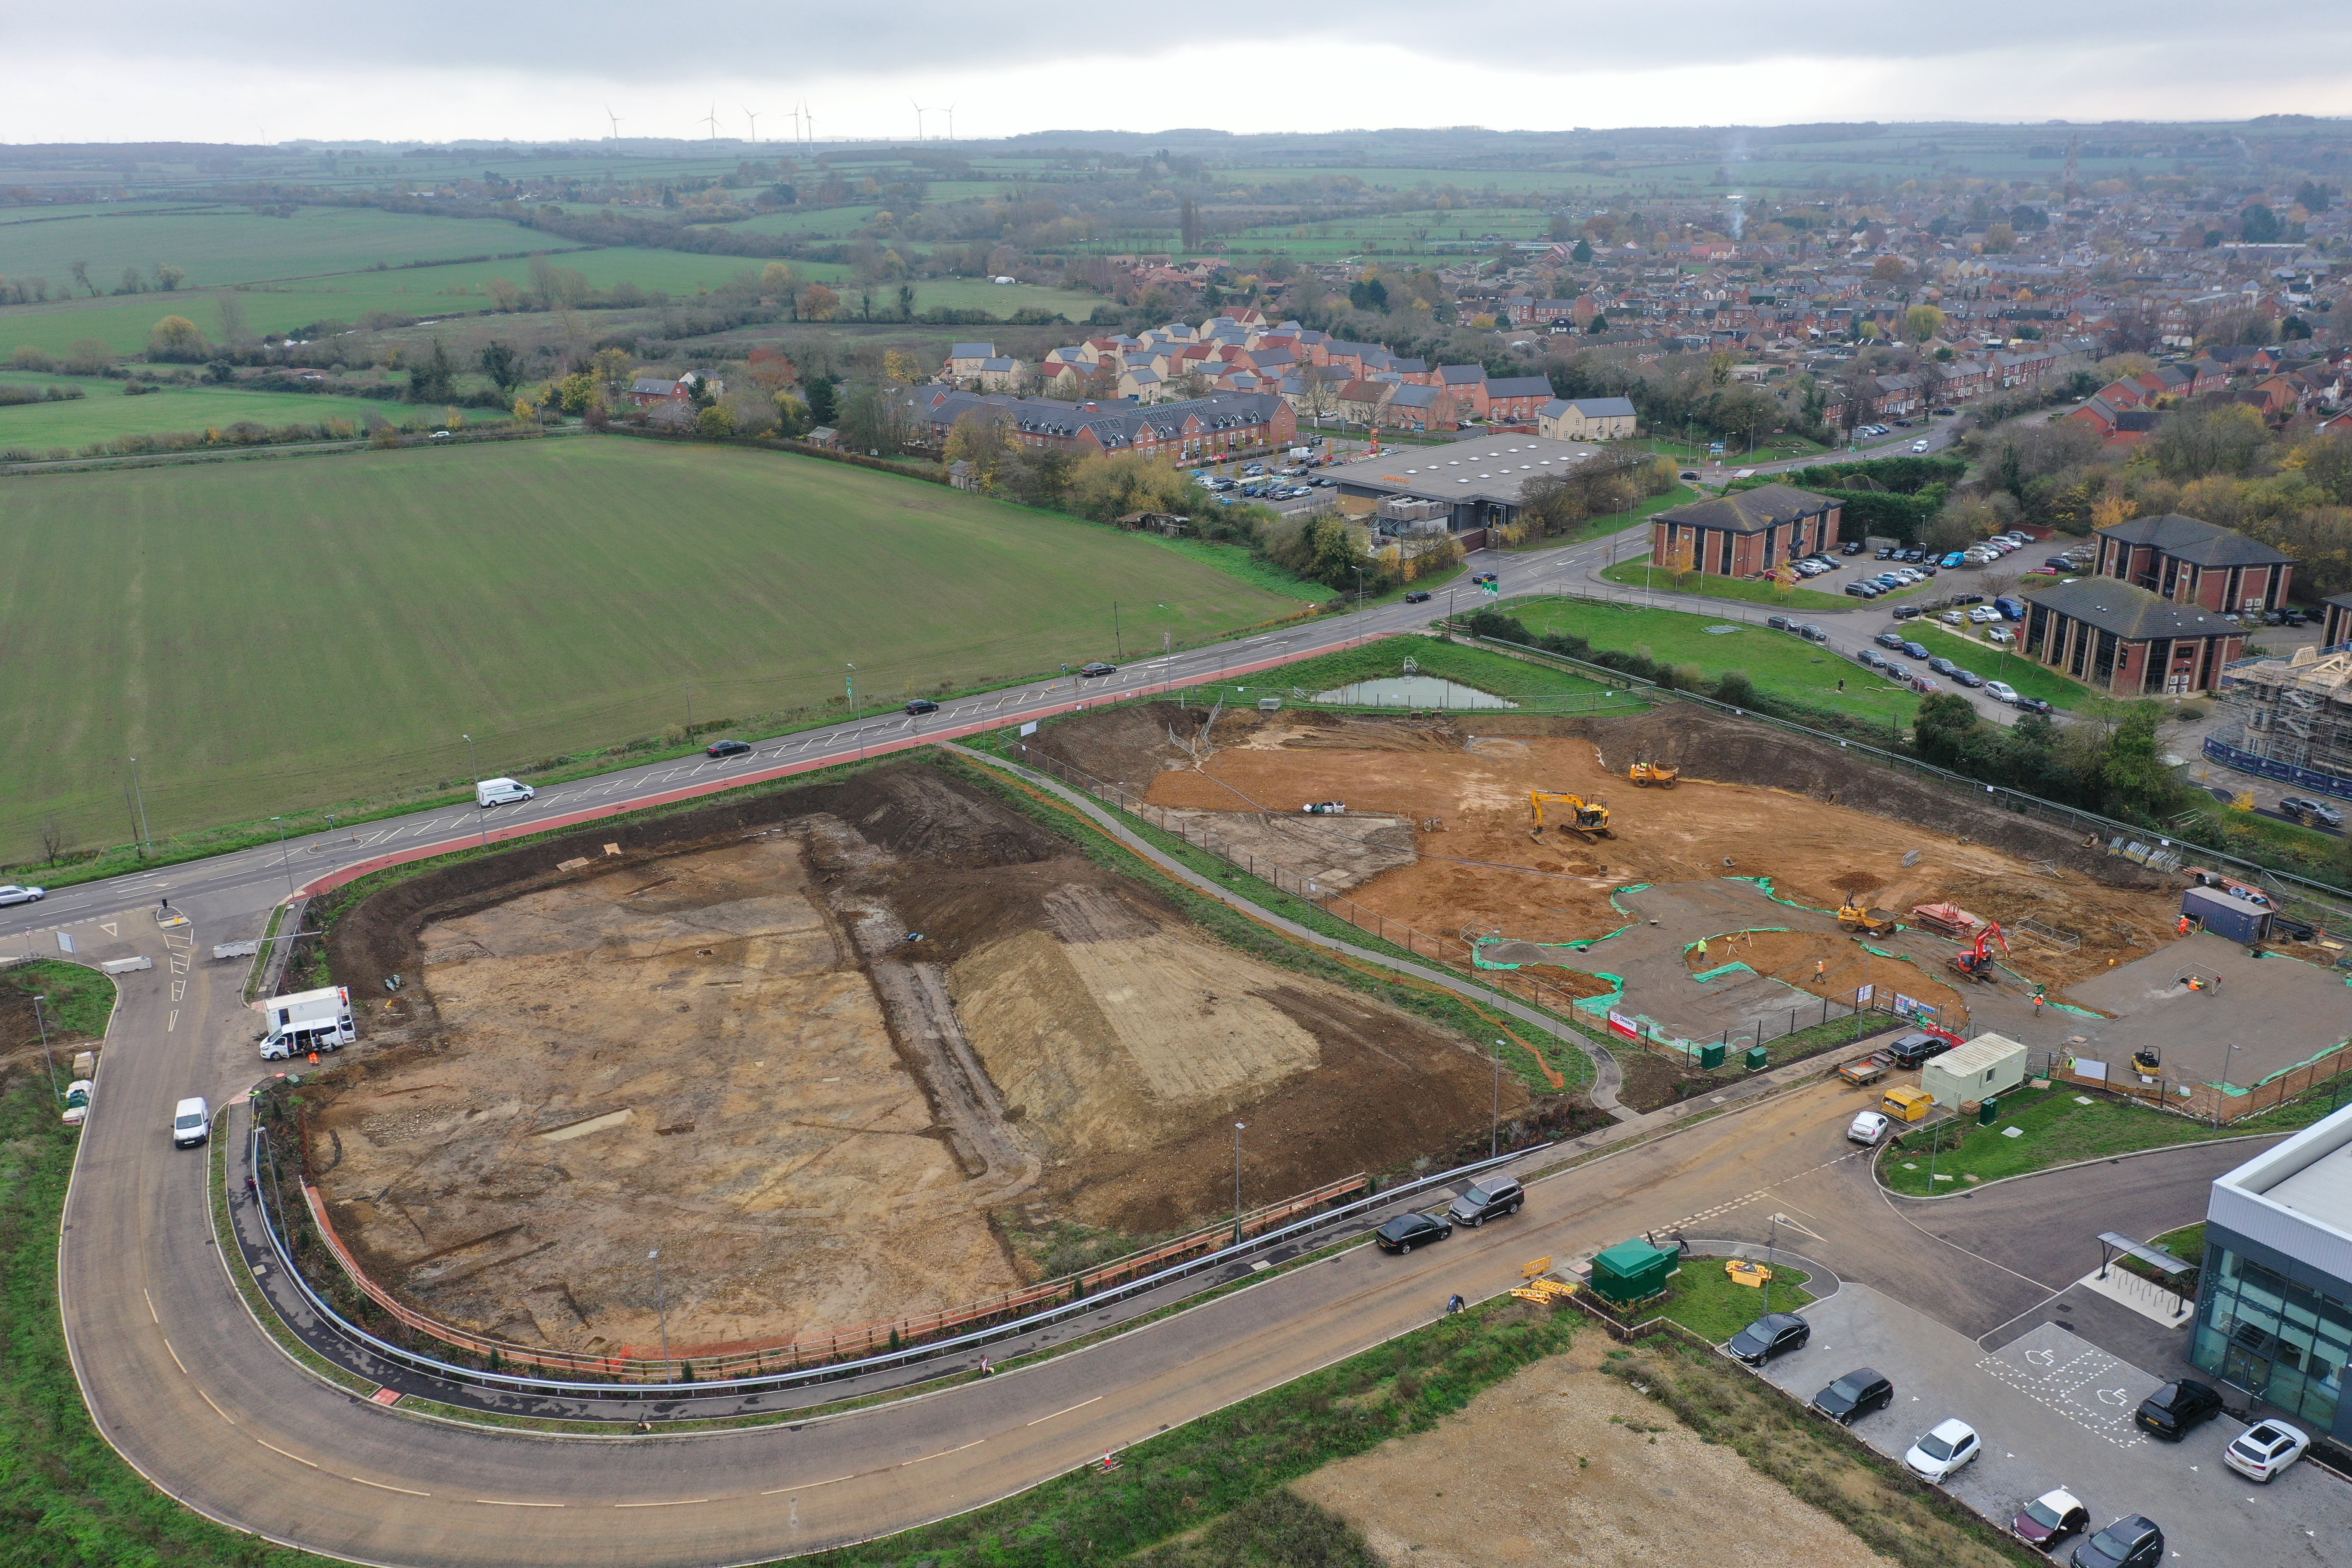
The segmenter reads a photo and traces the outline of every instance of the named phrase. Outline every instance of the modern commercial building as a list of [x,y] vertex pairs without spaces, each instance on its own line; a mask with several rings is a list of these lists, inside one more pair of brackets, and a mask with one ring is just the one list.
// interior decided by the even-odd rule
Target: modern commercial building
[[2190,1360],[2229,1387],[2280,1410],[2317,1434],[2352,1439],[2352,1404],[2341,1400],[2346,1363],[2352,1358],[2352,1106],[2348,1106],[2213,1181]]
[[2178,514],[2132,520],[2097,530],[2096,575],[2126,581],[2174,603],[2197,605],[2215,614],[2252,612],[2256,615],[2284,606],[2295,560],[2235,531]]
[[2224,667],[2238,657],[2247,637],[2244,626],[2191,605],[2178,603],[2113,577],[2094,575],[2031,594],[2019,651],[2100,691],[2122,697],[2182,695],[2211,689],[2221,680]]
[[1678,562],[1686,552],[1692,569],[1702,574],[1748,578],[1810,553],[1828,551],[1838,545],[1842,502],[1824,496],[1776,483],[1678,506],[1657,513],[1654,520],[1654,561],[1662,566]]
[[1451,533],[1508,524],[1516,521],[1523,488],[1536,479],[1574,472],[1602,458],[1601,449],[1590,444],[1548,440],[1520,434],[1492,432],[1475,439],[1433,447],[1403,447],[1327,470],[1336,483],[1339,510],[1352,515],[1368,515],[1391,500],[1435,501],[1445,510]]

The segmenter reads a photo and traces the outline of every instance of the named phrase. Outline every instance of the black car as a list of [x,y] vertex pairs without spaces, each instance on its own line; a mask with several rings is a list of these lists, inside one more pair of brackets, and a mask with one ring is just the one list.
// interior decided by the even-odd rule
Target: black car
[[1097,678],[1116,673],[1118,666],[1098,660],[1083,665],[1078,672],[1081,677],[1089,678]]
[[1906,639],[1898,632],[1889,631],[1879,635],[1874,640],[1878,646],[1893,650],[1899,651],[1905,647]]
[[1406,594],[1403,597],[1403,602],[1409,604],[1427,603],[1433,596],[1429,591],[1413,591]]
[[1780,616],[1769,616],[1766,624],[1769,628],[1784,632],[1795,630],[1795,624],[1787,617]]
[[1904,562],[1916,564],[1925,562],[1926,554],[1925,550],[1913,546],[1899,552],[1898,559]]
[[1414,1247],[1449,1237],[1453,1228],[1452,1219],[1414,1212],[1396,1216],[1384,1223],[1375,1232],[1375,1243],[1384,1250],[1402,1254],[1410,1252]]
[[1882,546],[1874,552],[1874,559],[1883,561],[1895,558],[1896,553],[1895,548],[1891,546]]
[[1854,582],[1845,585],[1844,592],[1849,595],[1866,600],[1876,597],[1881,591],[1874,585],[1865,582]]
[[1678,478],[1683,480],[1696,480],[1700,477],[1696,471],[1680,471]]
[[2159,1527],[2143,1515],[2122,1518],[2077,1545],[2069,1560],[2074,1568],[2153,1568],[2165,1559],[2165,1539]]
[[1904,1035],[1885,1049],[1891,1063],[1897,1068],[1906,1070],[1916,1068],[1926,1061],[1952,1048],[1951,1041],[1939,1036],[1924,1032],[1915,1031]]
[[1792,629],[1801,637],[1811,642],[1826,643],[1827,639],[1826,632],[1817,625],[1808,623],[1796,626]]
[[1963,607],[1984,604],[1985,598],[1984,595],[1962,593],[1952,596],[1948,603],[1953,607]]
[[1497,574],[1487,573],[1475,575],[1472,580],[1473,584],[1481,586],[1497,582]]
[[1811,1409],[1848,1426],[1860,1417],[1889,1405],[1894,1393],[1892,1382],[1877,1371],[1865,1367],[1849,1373],[1818,1393],[1811,1402]]
[[910,717],[938,712],[940,707],[939,703],[930,700],[919,698],[905,703],[905,710]]
[[1517,1177],[1491,1176],[1483,1179],[1453,1201],[1448,1211],[1449,1219],[1475,1228],[1489,1218],[1516,1214],[1524,1203],[1524,1190]]
[[2166,1384],[2142,1402],[2134,1416],[2137,1426],[2163,1441],[2179,1441],[2198,1425],[2220,1414],[2223,1405],[2219,1393],[2210,1386],[2193,1380],[2184,1379]]
[[2022,710],[2032,713],[2046,715],[2053,711],[2053,706],[2046,700],[2021,695],[2013,705]]
[[1867,668],[1880,668],[1884,662],[1882,656],[1872,649],[1865,647],[1853,656],[1856,661]]
[[2280,814],[2307,826],[2340,828],[2345,819],[2341,811],[2314,797],[2283,797],[2279,805]]
[[713,759],[750,753],[753,749],[751,745],[739,740],[729,739],[716,742],[706,747],[706,754]]
[[1938,656],[1931,656],[1928,660],[1928,668],[1936,673],[1948,677],[1952,675],[1958,667],[1950,659]]
[[1849,556],[1857,555],[1863,552],[1865,547],[1863,542],[1858,540],[1849,540],[1841,546],[1841,553]]
[[1902,645],[1902,651],[1906,657],[1917,660],[1925,660],[1931,658],[1929,650],[1922,645],[1906,641]]
[[1810,1323],[1802,1317],[1790,1313],[1769,1313],[1738,1332],[1724,1347],[1727,1353],[1749,1365],[1760,1365],[1770,1359],[1802,1347],[1810,1338]]
[[1914,604],[1896,607],[1892,614],[1897,621],[1915,618],[1926,613],[1926,608],[1924,605]]
[[1963,687],[1973,688],[1982,688],[1985,684],[1985,679],[1974,672],[1964,668],[1957,668],[1949,672],[1951,678]]
[[2288,607],[2282,613],[2285,626],[2300,627],[2309,623],[2309,617],[2307,613],[2298,608]]

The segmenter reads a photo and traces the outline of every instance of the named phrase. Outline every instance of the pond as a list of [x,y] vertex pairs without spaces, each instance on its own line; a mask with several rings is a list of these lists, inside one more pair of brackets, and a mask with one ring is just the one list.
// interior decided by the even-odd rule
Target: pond
[[1518,705],[1482,690],[1431,676],[1412,675],[1354,683],[1316,694],[1312,700],[1325,703],[1458,710],[1514,709]]

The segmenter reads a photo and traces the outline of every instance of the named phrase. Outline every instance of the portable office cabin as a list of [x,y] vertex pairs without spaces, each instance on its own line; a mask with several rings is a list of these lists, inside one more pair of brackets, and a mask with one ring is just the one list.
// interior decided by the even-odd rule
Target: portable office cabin
[[1613,1305],[1627,1306],[1664,1293],[1668,1279],[1679,1269],[1680,1253],[1677,1247],[1660,1247],[1638,1237],[1631,1238],[1594,1257],[1591,1266],[1591,1289]]
[[2017,1087],[2025,1076],[2027,1049],[2022,1044],[1989,1032],[1926,1062],[1921,1068],[1920,1087],[1940,1106],[1956,1109],[1964,1102],[1987,1100]]
[[2209,888],[2191,887],[2184,891],[2180,912],[2198,921],[2204,929],[2227,939],[2250,945],[2267,939],[2272,910]]

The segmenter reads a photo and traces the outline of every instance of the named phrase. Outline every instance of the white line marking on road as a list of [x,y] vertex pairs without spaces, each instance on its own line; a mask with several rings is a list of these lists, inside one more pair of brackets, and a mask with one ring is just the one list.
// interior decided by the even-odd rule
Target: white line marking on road
[[688,1500],[673,1500],[659,1501],[628,1502],[614,1504],[614,1508],[634,1508],[693,1505],[709,1502],[709,1498]]
[[1034,1426],[1097,1402],[1104,1396],[1098,1395],[1028,1423],[1027,1426]]
[[238,1424],[230,1416],[199,1386],[198,1393],[224,1421],[231,1425]]
[[838,1483],[854,1478],[848,1475],[814,1483],[803,1483],[795,1486],[764,1491],[758,1495],[765,1496],[779,1495]]
[[184,1365],[176,1355],[176,1352],[173,1348],[167,1336],[163,1341],[167,1350],[184,1374],[186,1374],[187,1370]]
[[979,1439],[955,1448],[931,1455],[924,1456],[917,1459],[904,1462],[899,1468],[909,1468],[934,1458],[948,1456],[984,1443],[987,1439]]
[[382,1483],[373,1482],[362,1478],[352,1476],[348,1479],[359,1484],[381,1489],[418,1497],[431,1497],[430,1493],[395,1487]]
[[175,1032],[178,1011],[175,1009],[171,1012],[167,1023],[167,1033]]
[[260,1446],[313,1469],[321,1468],[312,1461],[278,1447],[264,1440],[257,1438],[256,1440]]
[[475,1502],[488,1506],[502,1506],[530,1508],[561,1508],[567,1505],[558,1502],[535,1502],[496,1500],[476,1499]]
[[142,1296],[146,1300],[151,1315],[151,1321],[160,1324],[160,1319],[157,1315],[153,1307],[151,1294],[142,1287]]

